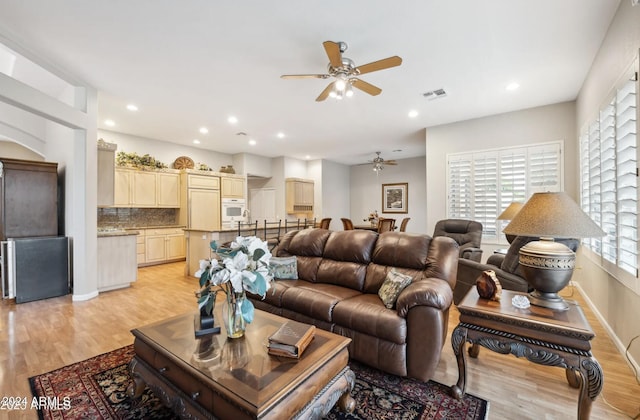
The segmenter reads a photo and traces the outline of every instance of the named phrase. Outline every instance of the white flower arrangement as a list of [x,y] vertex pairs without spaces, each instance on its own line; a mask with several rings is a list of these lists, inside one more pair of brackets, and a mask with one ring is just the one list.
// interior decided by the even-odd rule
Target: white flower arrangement
[[[227,247],[217,246],[216,240],[210,243],[211,248],[221,259],[200,260],[200,268],[194,275],[200,278],[200,291],[196,293],[199,309],[207,315],[212,315],[216,296],[219,291],[223,291],[229,300],[231,294],[249,292],[260,296],[264,298],[273,278],[270,274],[269,267],[269,262],[272,256],[266,242],[254,236],[248,237],[239,236]],[[250,300],[243,299],[241,310],[245,322],[249,323],[253,321],[254,307]]]

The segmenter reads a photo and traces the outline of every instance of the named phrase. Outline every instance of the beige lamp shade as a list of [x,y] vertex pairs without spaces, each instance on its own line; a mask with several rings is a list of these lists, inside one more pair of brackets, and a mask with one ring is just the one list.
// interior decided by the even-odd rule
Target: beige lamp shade
[[605,235],[604,231],[578,206],[576,202],[563,192],[534,193],[502,232],[509,235],[546,237],[551,238],[577,238],[600,237]]
[[524,203],[520,202],[513,202],[509,204],[509,205],[497,218],[496,220],[512,220],[515,216],[521,209],[523,207]]

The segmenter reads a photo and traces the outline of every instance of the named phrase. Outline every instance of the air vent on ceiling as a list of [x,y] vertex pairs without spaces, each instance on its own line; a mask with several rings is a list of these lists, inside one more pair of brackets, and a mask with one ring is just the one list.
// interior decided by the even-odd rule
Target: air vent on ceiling
[[447,95],[446,91],[442,88],[438,89],[437,89],[423,93],[424,97],[430,100],[432,100],[440,98],[447,96]]

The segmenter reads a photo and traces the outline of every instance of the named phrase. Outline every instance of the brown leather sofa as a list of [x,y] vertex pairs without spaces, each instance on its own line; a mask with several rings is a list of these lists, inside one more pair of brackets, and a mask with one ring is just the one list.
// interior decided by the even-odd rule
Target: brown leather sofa
[[[322,229],[305,229],[290,232],[283,237],[275,253],[279,257],[296,256],[298,279],[274,281],[264,300],[257,296],[250,297],[256,308],[317,326],[352,339],[349,349],[350,357],[371,366],[392,374],[411,377],[424,381],[431,378],[438,363],[447,332],[448,316],[456,280],[458,244],[450,238],[395,232],[378,233],[364,230],[330,231]],[[398,272],[413,276],[412,283],[400,293],[394,309],[387,309],[378,295],[379,289],[392,267]]]

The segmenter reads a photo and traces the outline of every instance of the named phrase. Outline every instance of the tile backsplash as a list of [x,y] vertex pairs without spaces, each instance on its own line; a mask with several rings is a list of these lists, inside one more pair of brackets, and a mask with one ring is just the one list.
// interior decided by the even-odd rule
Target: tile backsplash
[[179,209],[171,208],[98,208],[97,219],[99,227],[137,228],[140,227],[169,226],[177,225]]

